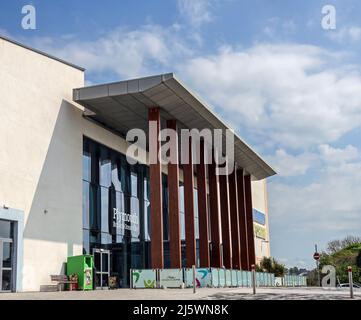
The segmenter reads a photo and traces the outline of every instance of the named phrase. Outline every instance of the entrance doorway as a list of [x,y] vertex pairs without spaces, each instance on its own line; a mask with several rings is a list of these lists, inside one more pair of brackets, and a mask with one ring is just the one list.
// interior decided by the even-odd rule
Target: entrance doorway
[[14,231],[14,222],[0,219],[0,292],[10,292],[14,290],[15,276],[15,260],[15,256]]
[[95,288],[98,289],[108,289],[109,287],[110,265],[110,252],[109,250],[101,249],[95,249],[94,247],[93,251],[94,261],[94,269],[95,267],[94,278]]
[[13,243],[12,239],[8,239],[0,238],[0,292],[11,292],[13,287]]

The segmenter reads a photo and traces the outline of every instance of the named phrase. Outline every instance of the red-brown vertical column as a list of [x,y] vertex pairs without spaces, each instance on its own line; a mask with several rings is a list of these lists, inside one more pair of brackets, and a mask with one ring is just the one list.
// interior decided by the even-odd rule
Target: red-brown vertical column
[[208,165],[209,185],[210,209],[211,231],[211,267],[215,267],[217,268],[222,267],[222,262],[220,246],[220,227],[219,206],[218,183],[218,178],[216,174],[216,167],[213,159],[211,164]]
[[203,139],[200,143],[200,161],[197,165],[197,185],[198,207],[199,231],[199,251],[200,267],[206,268],[210,267],[209,242],[208,219],[208,214],[207,191],[206,172],[204,143]]
[[149,128],[149,142],[150,162],[149,166],[150,182],[150,212],[151,234],[151,262],[152,268],[164,268],[163,239],[163,221],[162,198],[162,193],[161,164],[158,156],[160,148],[159,136],[160,128],[160,109],[156,107],[154,108],[150,108],[148,112]]
[[238,206],[239,222],[240,242],[241,264],[241,270],[249,270],[248,252],[247,233],[246,217],[245,202],[244,174],[242,169],[236,171],[237,185],[237,194]]
[[192,140],[193,139],[189,138],[189,151],[188,164],[183,164],[184,197],[185,221],[185,231],[186,253],[186,266],[190,268],[191,266],[196,264],[196,249],[195,234],[194,211],[194,175],[192,155]]
[[[168,173],[169,209],[169,238],[170,260],[170,268],[181,268],[181,250],[180,227],[179,200],[179,175],[178,152],[178,138],[177,138],[173,147],[176,154],[176,163],[168,162]],[[167,128],[177,131],[177,124],[176,120],[167,120]]]
[[232,268],[232,252],[231,235],[230,222],[229,199],[229,192],[228,179],[228,175],[219,175],[220,200],[221,216],[222,239],[223,255],[223,263],[224,267],[228,269]]
[[248,257],[249,269],[251,269],[251,265],[256,263],[255,250],[254,238],[253,221],[253,214],[252,197],[251,180],[251,176],[249,175],[245,175],[247,176],[244,176],[245,193],[246,215],[247,233],[248,251]]
[[231,237],[232,247],[232,269],[241,269],[240,244],[239,225],[238,202],[237,186],[236,173],[236,167],[229,176],[229,191],[230,213],[231,227],[231,231],[232,239]]

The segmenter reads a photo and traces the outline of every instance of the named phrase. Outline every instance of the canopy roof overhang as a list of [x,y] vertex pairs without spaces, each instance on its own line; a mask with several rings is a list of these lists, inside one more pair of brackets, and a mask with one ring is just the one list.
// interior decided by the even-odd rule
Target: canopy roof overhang
[[[225,150],[226,139],[225,132],[229,127],[179,81],[175,77],[173,73],[154,76],[105,84],[74,89],[73,100],[93,112],[87,116],[122,135],[126,136],[127,131],[134,128],[138,128],[148,132],[148,108],[158,106],[161,110],[161,120],[164,124],[168,119],[176,119],[180,129],[184,128],[201,130],[207,128],[212,129],[223,129],[223,150]],[[237,166],[243,169],[257,180],[264,179],[277,173],[235,133],[234,146],[234,156]]]

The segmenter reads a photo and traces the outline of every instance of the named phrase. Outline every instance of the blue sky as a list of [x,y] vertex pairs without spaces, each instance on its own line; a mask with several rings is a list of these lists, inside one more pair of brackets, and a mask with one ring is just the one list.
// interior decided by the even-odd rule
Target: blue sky
[[[360,55],[361,43],[360,0],[329,1],[243,0],[105,1],[31,0],[25,1],[2,1],[0,8],[0,33],[63,58],[86,68],[86,79],[89,84],[173,71],[189,87],[193,89],[218,113],[236,128],[239,134],[276,168],[279,175],[270,179],[268,184],[272,255],[289,265],[313,267],[312,256],[315,242],[323,249],[328,241],[350,235],[361,235],[361,72]],[[37,29],[24,31],[21,26],[21,7],[27,4],[33,4],[37,11]],[[321,8],[329,3],[336,8],[336,30],[323,30]]]

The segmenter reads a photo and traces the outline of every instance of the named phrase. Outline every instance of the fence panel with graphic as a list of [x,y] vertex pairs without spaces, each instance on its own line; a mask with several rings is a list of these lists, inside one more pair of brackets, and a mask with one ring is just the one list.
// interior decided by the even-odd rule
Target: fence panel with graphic
[[181,288],[183,284],[183,269],[160,269],[159,272],[159,283],[161,287],[166,288]]
[[130,271],[132,276],[131,279],[131,287],[134,288],[156,288],[157,284],[157,270],[155,269],[142,269],[134,270],[136,269]]
[[[207,268],[196,268],[195,273],[196,271],[196,285],[198,288],[207,287],[211,287],[212,285],[212,276],[211,269]],[[193,285],[193,269],[189,268],[185,269],[184,270],[184,278],[185,286],[188,287],[192,287]],[[218,279],[218,274],[217,277]]]
[[[137,269],[131,270],[131,288],[172,288],[193,287],[193,269],[189,268],[184,268],[182,269]],[[252,272],[248,271],[218,268],[195,268],[195,283],[198,288],[211,287],[252,287]],[[260,272],[256,272],[256,285],[260,287],[276,286],[274,274]],[[284,286],[302,286],[307,281],[302,277],[290,276],[286,275],[283,279]]]

